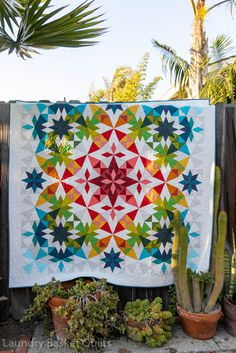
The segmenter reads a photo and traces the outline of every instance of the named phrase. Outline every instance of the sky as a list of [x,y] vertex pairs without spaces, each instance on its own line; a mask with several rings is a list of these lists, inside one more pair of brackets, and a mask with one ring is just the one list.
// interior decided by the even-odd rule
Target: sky
[[[108,29],[107,33],[100,37],[100,43],[93,47],[73,49],[59,49],[47,51],[41,51],[41,55],[35,55],[33,59],[23,61],[14,54],[1,53],[0,58],[0,101],[19,100],[50,100],[51,102],[66,99],[67,101],[74,99],[83,102],[88,100],[88,93],[92,84],[96,88],[102,88],[103,84],[102,77],[111,79],[116,68],[120,66],[130,66],[134,68],[137,66],[145,52],[150,52],[150,59],[148,71],[148,79],[157,76],[163,76],[158,50],[154,48],[151,42],[153,38],[174,48],[180,56],[188,60],[191,41],[192,12],[188,0],[95,0],[95,6],[101,6],[100,10],[106,19],[105,25]],[[211,42],[218,34],[227,33],[233,37],[236,45],[236,19],[231,17],[230,12],[226,10],[225,6],[221,6],[206,18],[206,32]],[[160,99],[170,86],[165,78],[159,84],[152,98]],[[57,0],[58,5],[67,2],[75,5],[80,4],[81,0]],[[218,0],[206,0],[209,6]]]

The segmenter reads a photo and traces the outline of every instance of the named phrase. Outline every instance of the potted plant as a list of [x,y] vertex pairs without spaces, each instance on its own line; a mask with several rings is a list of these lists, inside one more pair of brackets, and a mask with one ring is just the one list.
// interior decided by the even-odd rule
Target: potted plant
[[180,212],[175,213],[175,233],[172,251],[172,268],[178,303],[177,309],[184,331],[191,337],[198,339],[208,339],[214,336],[218,322],[222,315],[220,304],[216,303],[222,290],[224,278],[224,249],[227,225],[227,214],[222,210],[219,215],[218,224],[218,239],[216,249],[216,262],[215,275],[208,273],[197,273],[193,272],[187,268],[188,233],[187,228],[181,224]]
[[113,338],[116,334],[124,333],[125,329],[120,317],[117,313],[118,297],[117,293],[107,284],[105,280],[90,281],[90,282],[79,279],[70,288],[64,289],[62,283],[54,280],[43,286],[35,285],[33,289],[36,295],[32,305],[25,313],[24,320],[28,320],[39,317],[43,319],[47,330],[49,326],[48,323],[52,318],[54,329],[58,339],[68,343],[74,352],[81,353],[85,352],[86,348],[94,348],[98,349],[105,348],[107,342]]
[[229,252],[226,252],[225,261],[225,287],[224,308],[224,326],[226,331],[232,335],[236,337],[236,256],[235,235],[233,231],[233,252],[230,257]]
[[132,339],[139,342],[144,341],[148,347],[159,347],[166,343],[168,339],[172,336],[172,326],[174,322],[174,319],[171,312],[162,310],[162,300],[159,296],[150,303],[147,299],[143,300],[138,299],[135,301],[127,303],[124,310],[124,315],[126,326],[127,335]]
[[224,282],[224,251],[227,229],[227,214],[223,211],[219,212],[220,189],[221,181],[221,175],[220,168],[216,166],[215,177],[214,210],[213,232],[212,243],[212,247],[210,263],[210,272],[206,273],[196,273],[187,268],[188,232],[181,219],[180,213],[176,212],[174,219],[174,225],[175,233],[172,250],[172,262],[171,262],[177,299],[177,309],[184,331],[190,336],[197,339],[208,339],[214,336],[219,319],[222,317],[221,306],[217,302],[222,290]]

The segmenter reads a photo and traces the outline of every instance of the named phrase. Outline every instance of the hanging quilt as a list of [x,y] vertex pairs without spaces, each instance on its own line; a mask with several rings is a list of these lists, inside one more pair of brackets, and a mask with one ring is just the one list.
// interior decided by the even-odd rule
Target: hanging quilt
[[54,278],[63,281],[86,276],[106,279],[113,284],[129,286],[151,287],[164,286],[172,283],[171,264],[171,250],[173,239],[173,217],[175,210],[179,210],[184,224],[188,227],[189,241],[188,263],[191,268],[198,271],[208,271],[212,226],[213,184],[215,144],[215,108],[206,101],[189,101],[83,104],[57,103],[16,103],[11,105],[10,136],[9,207],[10,237],[10,287],[20,287],[31,286],[35,283],[43,284]]

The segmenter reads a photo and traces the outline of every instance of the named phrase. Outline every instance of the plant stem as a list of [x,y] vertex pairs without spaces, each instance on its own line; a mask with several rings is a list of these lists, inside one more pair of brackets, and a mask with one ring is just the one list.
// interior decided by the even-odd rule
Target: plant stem
[[193,10],[194,16],[196,15],[196,8],[194,0],[190,0],[191,5]]
[[192,312],[193,310],[191,302],[189,290],[188,286],[187,269],[187,260],[188,240],[188,232],[186,227],[181,227],[181,233],[179,245],[181,252],[179,252],[179,277],[181,293],[183,300],[184,307],[182,308],[185,310]]
[[176,211],[174,222],[175,220],[175,234],[173,242],[171,263],[174,280],[178,304],[182,307],[183,307],[183,303],[181,293],[179,278],[179,265],[178,261],[179,257],[179,246],[180,232],[181,224],[180,213]]
[[213,289],[210,297],[208,302],[206,306],[205,312],[209,312],[213,310],[219,296],[222,290],[223,285],[224,281],[224,252],[225,244],[227,229],[227,215],[225,211],[221,211],[219,214],[218,221],[218,238],[216,256],[217,259],[215,267],[215,281]]
[[201,306],[201,298],[200,285],[200,281],[199,277],[196,277],[196,276],[192,278],[193,297],[193,308],[195,313],[197,313],[201,312],[202,307]]

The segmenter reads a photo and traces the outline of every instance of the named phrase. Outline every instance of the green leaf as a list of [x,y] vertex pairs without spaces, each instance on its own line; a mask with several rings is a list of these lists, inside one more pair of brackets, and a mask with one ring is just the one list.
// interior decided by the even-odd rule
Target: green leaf
[[9,50],[9,53],[16,52],[16,54],[23,58],[30,58],[32,53],[37,53],[37,49],[52,49],[60,47],[69,47],[74,48],[94,45],[98,42],[93,39],[105,33],[106,29],[98,27],[104,21],[101,14],[97,15],[98,8],[91,8],[93,1],[86,0],[74,9],[65,14],[61,15],[62,10],[64,12],[67,5],[51,10],[52,6],[52,0],[47,0],[43,2],[40,0],[16,0],[13,2],[14,6],[9,6],[6,0],[0,0],[0,51]]
[[157,40],[153,40],[152,42],[154,46],[155,47],[159,50],[161,57],[162,62],[163,70],[165,74],[169,74],[171,82],[174,82],[174,85],[179,87],[180,90],[189,85],[189,68],[190,66],[188,62],[182,58],[178,56],[174,50],[170,47],[164,44],[159,43]]
[[215,40],[211,43],[210,47],[209,64],[211,71],[222,68],[230,57],[231,58],[236,57],[236,53],[235,48],[232,44],[233,44],[233,40],[229,35],[225,34],[222,34],[217,36]]

